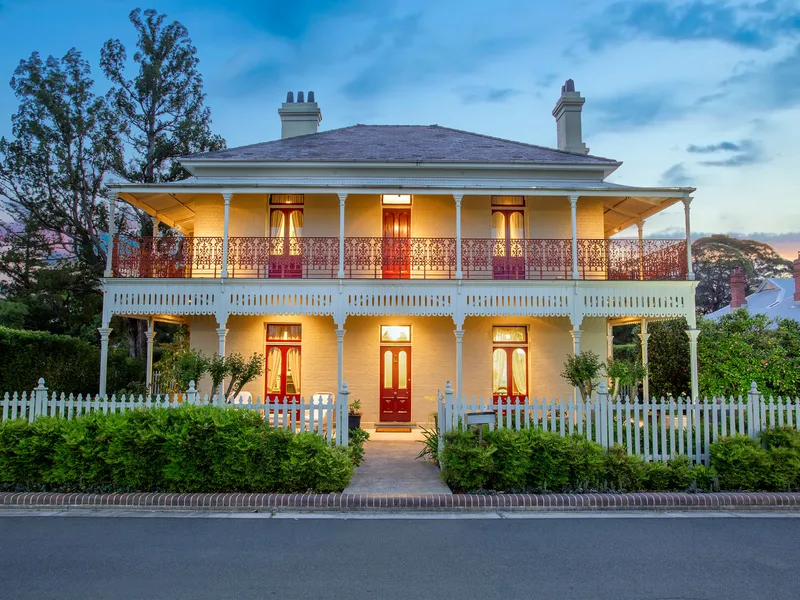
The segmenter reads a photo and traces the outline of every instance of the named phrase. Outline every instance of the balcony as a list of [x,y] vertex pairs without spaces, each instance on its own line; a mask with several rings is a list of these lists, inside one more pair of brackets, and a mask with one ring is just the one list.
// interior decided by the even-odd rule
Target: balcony
[[[404,279],[445,280],[456,279],[458,260],[456,238],[409,238],[351,237],[344,240],[343,274],[346,279]],[[234,278],[261,279],[336,279],[340,269],[340,243],[337,237],[268,238],[239,237],[228,239],[228,276]],[[486,239],[466,238],[461,240],[461,272],[464,280],[556,280],[573,279],[572,239]],[[687,279],[686,241],[673,239],[579,239],[577,257],[578,280],[670,281]],[[113,248],[113,276],[121,278],[219,278],[223,270],[223,237],[139,237],[117,236]]]

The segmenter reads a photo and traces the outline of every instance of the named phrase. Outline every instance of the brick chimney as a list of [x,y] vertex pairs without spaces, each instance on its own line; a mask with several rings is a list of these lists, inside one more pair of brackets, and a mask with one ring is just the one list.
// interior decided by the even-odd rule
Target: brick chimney
[[322,119],[321,112],[315,99],[313,90],[308,92],[308,101],[305,101],[304,92],[300,91],[297,96],[297,103],[294,99],[294,94],[290,91],[287,95],[287,99],[278,111],[282,122],[282,139],[318,133],[318,124]]
[[798,252],[798,258],[793,261],[793,274],[795,285],[794,302],[795,306],[800,307],[800,252]]
[[746,280],[745,275],[741,267],[736,267],[730,277],[731,301],[730,305],[731,311],[747,305],[745,296],[746,292]]
[[557,124],[557,134],[558,150],[586,154],[590,151],[582,140],[582,107],[585,101],[575,89],[574,81],[568,78],[561,90],[561,96],[552,112]]

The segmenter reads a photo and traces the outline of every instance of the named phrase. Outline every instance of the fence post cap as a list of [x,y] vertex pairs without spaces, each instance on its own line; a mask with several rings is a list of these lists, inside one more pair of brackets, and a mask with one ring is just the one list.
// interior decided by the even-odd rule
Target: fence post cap
[[189,387],[188,392],[196,392],[195,381],[193,380],[191,380],[189,384]]
[[36,389],[45,389],[45,379],[43,378],[39,378],[38,381],[38,388]]
[[601,380],[598,387],[598,393],[601,394],[607,394],[608,389],[607,388],[607,383],[603,380]]
[[453,393],[452,386],[450,381],[447,381],[446,384],[445,389],[445,393]]
[[350,393],[348,387],[348,385],[346,381],[343,381],[342,384],[340,392],[341,394],[345,394],[346,395]]
[[757,385],[755,381],[753,381],[752,383],[751,381],[750,392],[754,394],[758,393]]

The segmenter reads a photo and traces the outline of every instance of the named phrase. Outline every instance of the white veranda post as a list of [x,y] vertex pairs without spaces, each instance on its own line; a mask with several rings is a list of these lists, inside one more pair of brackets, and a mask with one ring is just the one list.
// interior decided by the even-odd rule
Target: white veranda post
[[692,199],[691,195],[683,198],[685,217],[685,228],[687,251],[687,262],[688,268],[687,273],[687,277],[690,281],[695,279],[695,275],[693,271],[692,256],[691,234],[690,219],[690,206]]
[[[456,276],[455,274],[456,279],[462,279],[462,236],[461,227],[462,223],[461,216],[461,209],[463,194],[454,194],[456,213]],[[461,389],[459,384],[458,390],[459,394]]]
[[645,372],[642,383],[643,385],[643,398],[649,398],[649,377],[647,370],[649,362],[648,355],[648,342],[650,335],[648,332],[648,322],[646,318],[641,318],[641,331],[639,335],[641,343],[642,364],[645,370]]
[[639,279],[644,281],[644,243],[643,236],[644,220],[637,221],[638,237],[638,244],[639,266]]
[[[580,342],[582,333],[583,333],[579,326],[574,326],[570,332],[572,337],[573,343],[573,352],[575,356],[580,355]],[[575,386],[574,391],[574,397],[576,400],[579,398],[580,392],[579,388]],[[586,398],[583,400],[587,401],[590,399]]]
[[112,329],[106,325],[97,329],[100,333],[101,349],[100,380],[99,383],[99,394],[102,396],[106,394],[107,378],[108,353],[109,349],[109,339]]
[[697,401],[699,394],[698,369],[697,354],[697,343],[700,332],[697,328],[691,328],[686,331],[689,338],[690,354],[690,369],[691,391],[691,397]]
[[[222,322],[217,324],[221,325],[216,330],[218,337],[218,341],[219,345],[218,350],[218,355],[220,358],[225,357],[226,347],[226,337],[229,331],[226,327],[226,323]],[[224,381],[221,381],[217,392],[220,401],[224,401]]]
[[223,227],[222,267],[221,276],[223,278],[227,278],[229,274],[228,269],[229,232],[230,211],[231,193],[223,193],[224,204]]
[[[346,193],[339,193],[339,246],[338,269],[338,278],[344,278],[345,274],[345,206],[347,195]],[[341,385],[341,379],[338,384]]]
[[153,355],[155,334],[154,325],[154,319],[151,317],[148,324],[148,330],[146,333],[147,344],[146,365],[146,386],[148,393],[152,393],[153,367]]
[[454,332],[456,340],[456,367],[457,371],[456,376],[456,393],[459,397],[463,392],[462,384],[463,380],[463,339],[464,333],[463,326],[459,324],[457,329]]
[[108,240],[106,246],[106,265],[104,273],[104,277],[112,277],[112,263],[115,229],[115,213],[116,197],[112,196],[109,200],[108,219]]
[[607,334],[606,338],[607,342],[606,351],[607,360],[613,360],[613,339],[614,341],[613,332],[613,325],[609,322],[607,325]]
[[337,394],[340,394],[342,389],[343,383],[343,339],[346,331],[342,326],[338,326],[336,330],[337,342]]
[[578,196],[569,196],[570,207],[571,211],[571,230],[572,238],[571,242],[572,254],[572,279],[576,281],[579,277],[578,260],[578,249],[577,226],[577,206]]

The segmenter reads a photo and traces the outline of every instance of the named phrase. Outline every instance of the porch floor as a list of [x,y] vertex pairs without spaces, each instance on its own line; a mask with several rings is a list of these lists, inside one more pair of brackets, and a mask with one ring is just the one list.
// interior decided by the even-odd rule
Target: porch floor
[[417,441],[370,441],[365,444],[365,459],[356,470],[349,486],[345,489],[343,493],[360,494],[451,494],[450,490],[439,478],[440,469],[431,462],[415,459],[423,446]]

